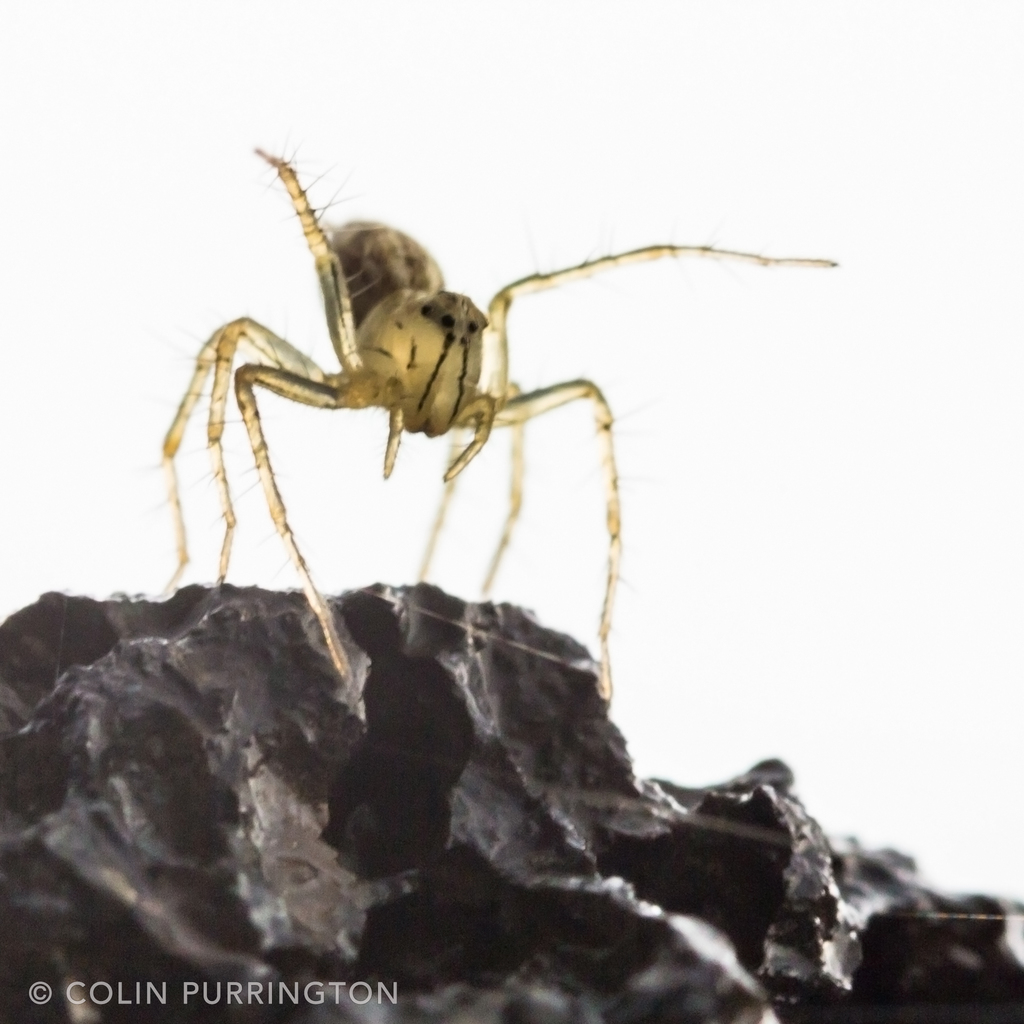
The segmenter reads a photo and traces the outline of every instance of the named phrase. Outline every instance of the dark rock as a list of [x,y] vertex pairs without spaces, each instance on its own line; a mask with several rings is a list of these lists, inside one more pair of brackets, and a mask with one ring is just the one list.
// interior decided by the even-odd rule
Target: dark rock
[[[45,596],[0,627],[0,1018],[21,1021],[442,1021],[768,1021],[775,1011],[788,1019],[866,1020],[868,1011],[912,1013],[923,1004],[1012,1013],[1024,1005],[1024,944],[1020,906],[979,898],[953,900],[926,891],[904,857],[832,846],[792,793],[792,775],[780,761],[766,762],[727,784],[701,790],[635,779],[624,743],[596,692],[593,661],[582,647],[509,606],[467,605],[431,587],[354,591],[333,603],[364,699],[350,707],[303,596],[257,590],[185,588],[165,603]],[[113,999],[104,1005],[68,1004],[63,994],[71,981],[112,984]],[[386,992],[363,1007],[344,994],[360,981]],[[36,1007],[27,998],[34,981],[52,985],[54,999]],[[166,1002],[145,1004],[146,985],[166,986]]]

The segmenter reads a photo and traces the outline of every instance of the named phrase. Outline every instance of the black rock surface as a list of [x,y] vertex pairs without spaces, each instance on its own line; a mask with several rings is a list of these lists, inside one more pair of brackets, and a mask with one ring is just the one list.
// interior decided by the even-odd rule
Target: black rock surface
[[[980,897],[948,898],[926,890],[907,857],[832,845],[792,792],[792,775],[780,761],[765,762],[731,782],[702,790],[635,778],[622,738],[596,692],[593,662],[581,646],[513,607],[463,603],[431,587],[353,591],[332,603],[363,694],[359,707],[348,701],[302,595],[249,589],[188,587],[164,602],[46,596],[0,625],[0,1015],[4,1021],[278,1021],[688,1022],[847,1021],[1024,1021],[1024,906]],[[49,985],[53,998],[36,1006],[28,997],[34,983]]]

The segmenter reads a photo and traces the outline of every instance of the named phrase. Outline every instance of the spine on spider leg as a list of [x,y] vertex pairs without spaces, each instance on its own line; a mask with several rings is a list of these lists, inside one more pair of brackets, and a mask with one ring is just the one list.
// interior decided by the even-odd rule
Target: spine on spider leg
[[329,257],[331,253],[326,236],[321,228],[293,169],[286,161],[272,156],[257,148],[256,153],[275,168],[291,199],[310,249],[316,258]]
[[356,346],[354,320],[351,299],[342,272],[340,261],[336,253],[332,250],[293,168],[285,161],[257,149],[256,153],[275,168],[290,197],[301,224],[309,249],[313,255],[324,301],[326,317],[333,347],[342,365],[350,372],[360,370],[362,363]]

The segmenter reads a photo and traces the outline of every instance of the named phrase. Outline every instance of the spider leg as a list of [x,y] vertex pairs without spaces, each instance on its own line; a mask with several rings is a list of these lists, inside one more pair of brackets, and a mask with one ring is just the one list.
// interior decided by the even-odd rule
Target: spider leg
[[176,571],[166,589],[169,593],[176,587],[189,560],[184,522],[174,459],[179,449],[187,423],[197,403],[210,370],[214,369],[214,383],[208,428],[208,444],[226,525],[226,533],[221,553],[219,578],[221,582],[226,574],[235,519],[224,467],[221,441],[231,364],[238,347],[261,363],[287,369],[311,380],[323,380],[324,374],[315,363],[288,343],[254,321],[242,317],[217,330],[204,345],[197,358],[194,373],[164,442],[163,463],[174,525],[178,559]]
[[291,199],[314,260],[323,298],[328,327],[333,347],[342,366],[350,375],[356,373],[363,365],[357,346],[351,300],[339,258],[331,248],[294,170],[288,162],[257,149],[255,153],[275,168]]
[[[235,375],[235,388],[238,404],[247,429],[257,468],[272,518],[299,576],[308,602],[321,627],[332,661],[347,687],[354,689],[355,683],[349,662],[338,635],[330,607],[315,585],[305,560],[299,549],[287,520],[286,510],[274,476],[255,398],[254,386],[263,387],[281,396],[306,405],[328,409],[346,407],[344,389],[330,383],[315,381],[288,371],[252,364],[240,366]],[[360,694],[352,692],[353,697],[357,702]]]
[[[423,582],[427,578],[439,538],[443,528],[447,513],[456,485],[456,477],[446,478],[442,495],[424,554],[419,573],[418,581]],[[451,432],[450,451],[448,464],[453,465],[464,442],[464,432],[458,428],[453,428]]]
[[174,526],[178,563],[175,571],[164,592],[169,593],[175,589],[189,561],[186,533],[174,460],[179,449],[186,425],[202,392],[206,379],[215,359],[218,331],[201,349],[191,381],[164,441],[162,461]]
[[[491,394],[482,394],[464,409],[452,429],[452,438],[448,468],[444,476],[445,487],[421,566],[419,578],[422,582],[426,578],[454,490],[456,478],[483,447],[489,438],[499,404]],[[496,572],[498,562],[511,534],[511,529],[518,514],[519,506],[516,496],[516,444],[520,445],[518,458],[521,462],[521,441],[513,439],[513,505],[498,552],[493,559],[484,590],[485,595]],[[460,451],[463,441],[463,430],[471,425],[475,428],[471,441]],[[507,390],[505,398],[517,395],[520,389],[512,384]],[[521,484],[521,467],[518,472]]]
[[[521,509],[524,471],[524,421],[512,423],[511,478],[510,502],[507,516],[499,543],[490,563],[482,590],[484,597],[489,595],[503,556],[510,542],[512,533]],[[520,388],[514,384],[509,384],[508,399],[515,398],[521,394]]]
[[609,553],[606,588],[599,629],[601,652],[601,675],[598,688],[604,700],[610,700],[612,693],[608,637],[610,633],[615,591],[618,579],[621,554],[620,504],[618,482],[612,436],[613,417],[603,394],[595,384],[586,380],[576,380],[555,385],[510,398],[496,416],[494,422],[496,426],[521,427],[528,420],[578,399],[589,399],[593,402],[605,482],[607,507],[606,518],[609,540]]
[[222,442],[225,420],[225,413],[231,370],[239,340],[240,332],[233,323],[221,329],[217,336],[213,387],[211,396],[207,435],[211,462],[221,506],[225,529],[219,560],[217,583],[223,583],[227,574],[236,520],[224,463]]
[[482,386],[490,394],[502,396],[507,388],[508,347],[507,342],[507,320],[512,301],[516,298],[587,278],[610,269],[670,257],[692,257],[743,262],[768,267],[832,268],[839,265],[830,260],[788,257],[782,258],[705,246],[654,245],[583,262],[575,266],[553,272],[533,274],[511,283],[495,294],[488,307],[489,323],[483,334],[483,367],[481,375]]
[[191,381],[164,441],[163,464],[175,531],[178,565],[165,591],[170,592],[176,587],[189,560],[185,528],[174,460],[179,448],[189,419],[201,395],[207,377],[212,367],[215,377],[208,430],[208,443],[227,529],[220,560],[220,580],[225,577],[235,520],[223,464],[221,441],[224,424],[224,413],[232,359],[238,347],[262,363],[287,369],[314,380],[323,380],[324,374],[313,361],[258,323],[247,318],[241,318],[217,330],[200,350]]
[[399,448],[404,425],[404,414],[401,405],[393,405],[389,411],[389,434],[386,447],[383,478],[388,479],[392,473]]
[[495,419],[496,411],[500,407],[494,395],[489,393],[480,395],[462,410],[458,420],[457,426],[468,426],[474,423],[474,433],[470,442],[466,447],[450,465],[444,477],[445,482],[452,480],[463,471],[484,446],[489,438]]

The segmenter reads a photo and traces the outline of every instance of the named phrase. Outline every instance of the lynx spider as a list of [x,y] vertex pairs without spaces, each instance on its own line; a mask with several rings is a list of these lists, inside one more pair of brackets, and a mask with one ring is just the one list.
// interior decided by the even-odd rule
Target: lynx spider
[[164,442],[163,460],[176,535],[178,566],[167,590],[175,588],[189,559],[174,460],[187,423],[212,368],[214,376],[208,424],[208,443],[225,524],[217,582],[226,578],[236,520],[223,460],[222,439],[232,364],[239,348],[252,360],[235,370],[235,391],[269,509],[322,631],[333,663],[347,686],[354,680],[328,604],[315,585],[286,518],[285,507],[272,470],[254,391],[257,386],[302,404],[325,409],[383,408],[389,412],[389,432],[384,461],[384,477],[391,475],[403,431],[453,435],[443,494],[419,576],[426,578],[457,477],[485,445],[494,426],[512,428],[512,478],[510,504],[500,541],[487,573],[485,594],[491,587],[520,510],[523,475],[523,432],[526,421],[578,399],[589,399],[594,410],[606,492],[609,551],[605,592],[599,627],[601,654],[600,693],[610,700],[611,679],[608,641],[621,552],[619,490],[612,438],[613,415],[599,386],[582,378],[524,393],[508,379],[507,319],[513,300],[617,267],[667,257],[691,256],[736,260],[766,266],[835,267],[829,260],[770,257],[703,246],[656,245],[591,260],[564,270],[530,275],[505,286],[491,299],[486,317],[467,297],[445,290],[441,271],[428,252],[408,236],[380,224],[353,222],[326,236],[290,162],[255,151],[274,168],[289,194],[315,262],[331,341],[342,369],[330,374],[272,331],[251,319],[242,317],[217,329],[199,352],[193,376]]

